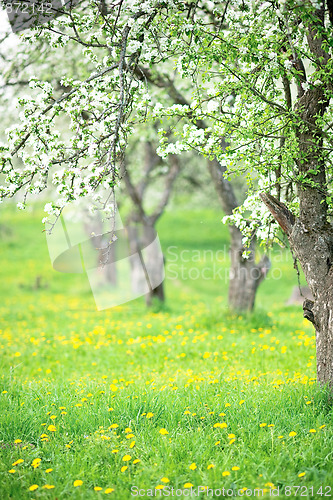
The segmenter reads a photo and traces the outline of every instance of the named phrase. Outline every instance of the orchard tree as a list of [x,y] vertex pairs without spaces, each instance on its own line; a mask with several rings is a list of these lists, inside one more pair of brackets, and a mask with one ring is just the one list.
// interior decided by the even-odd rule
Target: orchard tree
[[[131,200],[131,209],[126,218],[126,226],[128,233],[131,255],[138,254],[142,248],[146,248],[147,256],[146,265],[153,282],[160,283],[157,287],[151,288],[146,296],[146,304],[150,307],[154,298],[164,303],[165,293],[163,282],[164,270],[164,260],[158,245],[149,245],[156,239],[156,223],[162,215],[169,201],[174,184],[180,172],[181,167],[179,155],[170,155],[168,159],[163,160],[158,156],[151,140],[147,140],[134,145],[134,151],[127,162],[125,157],[120,174],[127,194]],[[132,259],[131,266],[133,287],[136,289],[142,273],[142,266],[140,261]],[[137,177],[134,158],[138,158],[139,147],[144,150],[143,167]],[[151,201],[152,185],[157,186],[159,195],[153,204]]]
[[[277,239],[280,228],[287,235],[292,250],[302,267],[315,300],[304,302],[304,314],[315,326],[317,339],[318,381],[333,385],[333,242],[331,219],[332,207],[332,133],[333,47],[331,2],[312,0],[242,0],[182,2],[174,0],[121,1],[110,4],[106,10],[87,2],[51,23],[25,35],[33,47],[41,38],[53,46],[79,44],[92,69],[88,78],[77,80],[65,77],[61,83],[71,89],[58,98],[52,85],[31,78],[30,85],[39,91],[34,98],[21,99],[23,121],[9,132],[9,144],[2,147],[4,172],[8,183],[0,190],[3,199],[23,189],[26,194],[43,190],[50,178],[59,194],[59,199],[49,206],[50,216],[58,217],[66,203],[95,192],[100,188],[113,190],[123,163],[128,135],[134,132],[137,123],[161,119],[159,155],[163,157],[193,149],[203,156],[222,165],[226,176],[245,175],[249,186],[248,196],[242,207],[237,207],[225,220],[241,230],[248,248],[242,255],[248,257],[253,234],[267,243]],[[174,71],[186,82],[191,81],[193,91],[188,103],[167,105],[155,102],[150,95],[147,79],[139,74],[140,68],[157,66],[168,69],[171,62],[175,65]],[[71,134],[65,137],[57,128],[57,115],[67,115],[71,124]],[[178,120],[173,129],[175,138],[170,141],[165,133],[169,118]],[[11,158],[17,154],[22,158],[24,168],[14,167]],[[90,120],[82,120],[85,112]],[[208,125],[200,128],[200,121]]]
[[[201,136],[194,127],[183,126],[181,147],[195,147],[204,154],[214,154],[230,173],[248,172],[250,189],[255,175],[260,189],[252,192],[241,209],[235,211],[231,219],[250,238],[254,232],[264,240],[275,240],[279,226],[288,238],[291,249],[299,261],[314,297],[314,301],[304,300],[304,316],[312,322],[316,330],[317,344],[317,372],[319,382],[333,384],[333,236],[331,220],[332,210],[332,110],[331,100],[333,96],[332,22],[333,18],[329,2],[325,13],[325,2],[274,1],[270,2],[236,2],[226,7],[225,16],[229,33],[213,33],[205,26],[193,25],[194,32],[199,29],[201,36],[197,35],[198,42],[191,40],[183,57],[184,71],[195,71],[204,83],[198,82],[194,100],[194,109],[199,117],[211,115],[213,123],[211,135]],[[230,96],[234,96],[235,103],[231,114],[225,105]],[[230,147],[221,147],[221,137],[229,136]],[[215,84],[216,66],[219,66],[218,80]],[[252,212],[248,220],[244,217],[246,210]]]
[[[13,97],[13,92],[8,92],[8,89],[27,87],[37,69],[39,78],[52,85],[54,100],[59,92],[72,91],[71,83],[67,85],[61,75],[66,74],[68,80],[84,81],[94,69],[91,60],[97,61],[97,57],[104,61],[105,55],[105,44],[83,41],[84,48],[88,47],[94,51],[95,58],[88,57],[85,48],[84,55],[85,66],[79,63],[82,41],[76,40],[76,44],[55,43],[56,49],[50,49],[47,36],[45,42],[41,36],[29,46],[24,45],[23,50],[14,50],[1,56],[3,60],[4,94],[7,107],[8,97]],[[228,224],[231,239],[230,250],[231,265],[229,272],[229,306],[232,310],[245,311],[253,309],[258,286],[265,277],[270,267],[269,259],[265,256],[256,263],[256,242],[254,237],[250,243],[247,259],[243,257],[244,247],[242,233],[235,225]],[[150,108],[157,101],[159,106],[167,107],[174,104],[190,107],[193,79],[180,77],[177,72],[173,72],[173,63],[168,62],[161,64],[160,58],[148,62],[141,58],[135,68],[135,78],[147,88]],[[230,181],[225,178],[226,167],[214,158],[202,161],[202,168],[207,168],[222,208],[225,214],[230,215],[241,203]],[[126,174],[123,161],[120,170],[127,192],[137,206],[136,218],[143,214],[142,203],[130,181],[130,173]],[[81,111],[81,128],[91,124],[92,116],[88,108]],[[195,126],[203,130],[209,129],[209,123],[200,119],[195,121]],[[113,11],[116,6],[103,4],[103,19]],[[145,128],[148,134],[153,127],[145,122]],[[174,129],[176,120],[172,120],[172,125],[168,124],[168,129]],[[95,214],[95,222],[102,220]],[[151,221],[152,217],[145,217],[145,221]],[[134,133],[141,135],[142,128]],[[112,273],[111,280],[116,273]],[[145,175],[145,166],[142,173]],[[135,236],[136,230],[131,235]]]

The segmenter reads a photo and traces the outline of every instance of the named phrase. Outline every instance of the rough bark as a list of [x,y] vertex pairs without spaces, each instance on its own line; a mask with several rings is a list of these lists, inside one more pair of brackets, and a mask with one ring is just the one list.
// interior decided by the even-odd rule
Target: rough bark
[[318,381],[323,384],[329,383],[333,387],[333,270],[332,266],[333,258],[333,229],[331,225],[327,223],[322,226],[319,226],[323,216],[319,214],[318,221],[318,226],[308,226],[300,220],[296,222],[290,235],[290,242],[300,262],[315,301],[305,300],[303,304],[304,317],[313,323],[316,330],[317,358],[317,373]]
[[[291,246],[300,263],[313,296],[314,300],[306,299],[303,304],[304,316],[314,325],[316,332],[317,358],[317,378],[322,385],[329,384],[333,390],[333,266],[333,226],[327,222],[322,224],[323,214],[319,212],[316,226],[313,209],[309,213],[305,212],[304,217],[300,216],[296,220],[285,206],[273,197],[263,193],[262,199],[287,235]],[[313,199],[311,192],[308,198]],[[306,189],[303,195],[306,196]]]

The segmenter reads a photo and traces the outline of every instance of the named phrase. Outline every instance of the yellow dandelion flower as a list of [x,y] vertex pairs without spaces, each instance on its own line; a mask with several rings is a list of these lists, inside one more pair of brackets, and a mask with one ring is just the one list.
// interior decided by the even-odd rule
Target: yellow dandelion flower
[[128,468],[128,466],[125,466],[121,467],[121,472],[125,472]]
[[53,489],[56,487],[53,485],[45,484],[43,487],[43,489]]
[[233,471],[237,471],[240,470],[240,467],[236,466],[233,466],[232,469]]
[[53,469],[51,468],[49,468],[44,471],[47,473],[49,473],[53,471]]
[[149,419],[153,417],[155,415],[151,412],[149,412],[146,414],[146,418]]
[[115,449],[111,451],[113,452],[111,453],[117,453],[120,451],[116,449]]
[[220,441],[216,441],[218,442],[215,442],[215,446],[219,445],[220,443]]
[[51,426],[50,424],[47,428],[48,431],[52,432],[56,432],[56,428],[55,426],[51,424]]
[[290,437],[293,437],[297,435],[298,434],[294,431],[291,431],[289,434]]
[[140,462],[140,459],[135,459],[133,462],[133,464],[136,464]]
[[213,464],[209,464],[207,467],[208,471],[209,470],[215,467],[215,465]]
[[124,429],[126,430],[123,432],[128,433],[132,433],[131,427],[130,429],[129,427]]
[[184,486],[184,488],[189,488],[193,487],[193,484],[191,483],[185,483]]
[[123,456],[122,461],[126,462],[131,460],[132,457],[129,455],[124,455],[124,458]]
[[226,428],[227,426],[228,425],[224,422],[220,423],[219,421],[217,424],[216,422],[213,426],[213,428]]
[[226,414],[222,412],[222,413],[219,414],[219,416],[225,416]]
[[170,482],[168,481],[170,480],[166,477],[162,477],[164,478],[161,478],[161,482],[166,483]]
[[267,423],[262,423],[261,422],[260,427],[264,427],[267,426]]
[[10,469],[8,472],[12,474],[16,472],[16,470],[14,469]]
[[165,485],[158,485],[154,488],[157,490],[161,490],[164,489]]
[[232,445],[236,440],[235,439],[231,439],[229,442],[229,445]]
[[232,405],[229,403],[225,403],[225,407],[229,407]]
[[190,470],[195,470],[197,467],[195,463],[192,463],[189,467]]
[[13,441],[15,442],[13,443],[17,444],[22,443],[22,440],[21,439],[17,439]]
[[314,429],[310,429],[309,431],[310,433],[314,433],[317,431]]
[[110,424],[112,425],[108,428],[111,429],[115,429],[119,427],[119,425],[117,424]]
[[41,460],[40,458],[37,458],[33,460],[31,464],[32,467],[36,469],[37,468],[39,467]]
[[51,414],[50,419],[54,420],[58,417],[56,415],[52,415]]
[[325,424],[321,426],[320,425],[319,429],[323,429],[326,425]]
[[12,466],[15,466],[19,464],[24,462],[24,460],[23,459],[20,459],[16,460],[13,464],[12,462]]
[[75,480],[73,484],[74,487],[77,487],[82,485],[83,483],[83,481],[81,480]]
[[282,435],[278,436],[278,439],[283,439],[283,437],[285,436]]
[[192,413],[188,410],[185,410],[184,413],[184,415],[187,415]]
[[241,405],[246,401],[244,400],[240,400],[239,403],[239,405]]
[[231,475],[230,474],[230,472],[228,471],[224,471],[222,474],[223,477]]
[[127,434],[126,437],[126,439],[130,439],[134,437],[134,434],[130,433],[132,434]]
[[29,487],[29,491],[33,491],[37,490],[39,486],[36,484],[34,484]]
[[276,425],[274,424],[269,424],[268,427],[274,427]]
[[102,487],[96,486],[94,487],[94,491],[101,491],[102,489]]
[[159,432],[161,435],[168,435],[169,433],[165,428],[161,428]]
[[131,449],[134,447],[136,442],[134,441],[132,441],[129,446]]
[[298,474],[298,478],[299,476],[300,478],[305,476],[305,472],[301,472],[303,473]]
[[235,438],[235,435],[233,434],[228,434],[228,438],[231,439]]
[[109,494],[113,492],[114,490],[114,488],[109,488],[105,489],[104,493],[107,494]]

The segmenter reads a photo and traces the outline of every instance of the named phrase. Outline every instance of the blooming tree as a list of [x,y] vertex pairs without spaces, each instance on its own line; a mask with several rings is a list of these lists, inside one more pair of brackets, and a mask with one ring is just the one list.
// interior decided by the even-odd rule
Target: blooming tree
[[[68,80],[79,82],[78,76],[83,80],[89,77],[94,68],[91,62],[91,57],[86,57],[86,49],[81,55],[81,44],[57,43],[54,51],[50,49],[48,38],[46,42],[39,36],[37,41],[27,46],[23,45],[23,51],[15,50],[9,65],[7,56],[7,62],[4,73],[7,77],[5,82],[6,96],[8,98],[8,89],[17,86],[25,86],[36,87],[29,92],[38,91],[41,86],[33,84],[37,64],[46,69],[41,72],[38,67],[39,80],[52,86],[54,93],[61,91],[72,91],[72,86],[67,84]],[[142,137],[143,129],[148,138],[155,127],[147,125],[147,116],[161,119],[164,110],[173,105],[175,110],[180,106],[186,110],[190,107],[192,78],[179,78],[177,72],[173,72],[174,63],[169,60],[162,64],[159,58],[155,63],[148,57],[149,62],[142,57],[135,68],[135,78],[148,89],[144,97],[149,101],[145,105],[152,113],[147,112],[144,128],[133,127],[134,134]],[[241,230],[229,224],[231,239],[231,264],[229,276],[229,306],[239,311],[253,309],[257,288],[269,269],[269,261],[266,256],[257,264],[255,260],[255,241],[251,241],[247,259],[242,258],[244,249]],[[203,162],[207,166],[224,212],[229,215],[240,205],[231,183],[223,176],[226,170],[215,158]],[[52,219],[57,218],[68,200],[60,197],[55,204],[47,203],[45,209],[52,217],[43,219],[51,230],[53,226]],[[129,195],[132,199],[135,192],[129,181],[130,175],[128,168],[124,169],[124,158],[117,163]],[[95,51],[95,58],[105,59],[105,48],[102,43],[96,48],[94,42],[84,42],[84,47],[89,43]],[[77,112],[81,120],[78,126],[83,128],[92,116],[88,109]],[[169,135],[178,120],[177,114],[173,115],[167,112]],[[96,203],[99,209],[103,208],[106,213],[112,213],[112,199],[109,199],[109,207],[104,207],[98,192]],[[209,122],[199,119],[194,122],[199,130],[204,131],[209,128]],[[47,184],[36,181],[33,188],[29,185],[31,193],[38,193],[39,189],[44,189]],[[136,195],[137,214],[142,214],[139,199]],[[86,64],[83,67],[76,62],[82,55]],[[80,198],[76,191],[72,197],[71,203]],[[90,192],[85,189],[81,195],[86,196]],[[94,144],[88,151],[88,158],[92,151]],[[62,128],[57,133],[63,138]],[[103,114],[101,120],[109,118]],[[19,203],[19,207],[23,208],[25,204]],[[168,147],[173,148],[172,141]],[[106,6],[102,14],[106,14]],[[153,219],[145,217],[146,221]],[[67,77],[60,77],[65,73]],[[118,176],[114,175],[114,182]],[[161,156],[166,156],[162,151]]]
[[[254,234],[266,241],[275,241],[281,228],[302,267],[315,300],[304,302],[304,315],[315,325],[317,337],[318,377],[320,382],[333,384],[333,242],[331,221],[332,201],[332,74],[333,66],[332,49],[333,43],[331,2],[312,0],[242,0],[183,2],[174,0],[137,2],[120,0],[101,9],[93,3],[85,3],[49,24],[25,35],[25,40],[33,46],[42,39],[54,47],[77,44],[81,47],[87,64],[82,73],[87,73],[80,81],[65,76],[60,83],[70,89],[58,97],[52,84],[30,78],[30,85],[39,91],[34,98],[21,99],[21,122],[9,132],[9,144],[2,146],[3,170],[8,182],[1,189],[1,197],[9,197],[22,188],[27,194],[41,191],[51,180],[60,197],[48,207],[50,215],[58,216],[66,203],[93,193],[100,197],[99,189],[112,190],[116,183],[128,137],[139,122],[161,119],[159,154],[163,157],[193,149],[203,156],[220,163],[226,176],[245,175],[249,186],[249,195],[245,203],[228,215],[227,220],[242,230],[249,245]],[[143,68],[148,67],[153,71],[157,64],[160,71],[173,69],[184,82],[192,81],[192,91],[183,104],[156,103],[149,92],[148,82]],[[57,128],[57,115],[65,115],[69,120],[71,133],[65,137]],[[173,125],[174,139],[170,142],[165,132],[169,118],[177,122]],[[12,158],[19,154],[24,168],[14,166]]]

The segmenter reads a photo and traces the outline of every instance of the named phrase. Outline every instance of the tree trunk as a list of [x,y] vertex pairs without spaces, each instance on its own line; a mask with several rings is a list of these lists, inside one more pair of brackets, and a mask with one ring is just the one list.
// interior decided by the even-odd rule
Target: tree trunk
[[[302,125],[295,125],[295,134],[298,144],[298,149],[295,161],[300,180],[296,181],[300,205],[299,218],[295,218],[284,204],[269,194],[262,193],[261,198],[288,237],[291,246],[303,269],[307,282],[314,297],[313,301],[306,299],[303,304],[304,317],[313,323],[316,331],[317,357],[317,378],[320,384],[328,384],[333,391],[333,227],[329,220],[328,208],[326,201],[326,193],[330,191],[326,179],[326,168],[328,168],[325,149],[323,149],[323,131],[318,124],[318,118],[323,116],[328,105],[328,101],[325,92],[326,86],[322,84],[302,91],[294,107],[294,111]],[[320,8],[315,12],[316,16],[310,20],[306,33],[308,44],[317,68],[323,71],[330,58],[329,54],[324,51],[324,46],[320,31],[325,22],[325,6],[322,2]]]
[[[303,305],[304,317],[314,324],[316,332],[317,358],[317,378],[321,385],[329,384],[333,390],[333,229],[332,225],[324,221],[321,210],[326,210],[324,204],[319,201],[317,209],[321,208],[319,213],[313,210],[313,198],[311,192],[309,197],[312,201],[311,205],[312,211],[306,211],[307,218],[303,217],[302,210],[299,218],[295,220],[295,218],[284,204],[267,193],[264,193],[260,196],[288,237],[290,244],[302,267],[308,284],[315,300],[305,299]],[[306,196],[307,190],[300,196]],[[302,207],[307,206],[303,200]]]
[[[250,249],[250,255],[248,259],[244,259],[242,255],[245,249],[242,243],[242,235],[238,228],[234,226],[229,226],[229,230],[231,238],[230,251],[231,264],[229,274],[229,283],[228,304],[231,309],[239,312],[244,311],[252,311],[254,307],[257,289],[267,274],[270,268],[270,259],[265,255],[257,265],[255,262],[255,242],[252,243]],[[224,176],[225,168],[216,159],[212,161],[208,161],[208,168],[222,207],[226,214],[231,214],[235,208],[239,205],[231,184]]]
[[311,230],[298,220],[297,220],[294,225],[289,238],[303,269],[306,278],[314,298],[314,301],[307,299],[303,302],[304,317],[313,323],[316,331],[317,363],[317,377],[319,382],[323,385],[329,383],[333,389],[333,269],[332,265],[333,261],[333,235],[332,226],[327,223],[320,228],[320,224],[318,219],[318,226],[311,229]]
[[146,297],[146,302],[147,306],[151,306],[154,296],[164,303],[165,297],[163,281],[164,275],[164,260],[158,240],[156,239],[157,235],[155,228],[148,223],[140,224],[128,224],[128,232],[131,256],[131,277],[132,287],[135,292],[140,293]]
[[231,241],[230,254],[231,261],[229,279],[229,291],[228,302],[231,309],[239,312],[244,311],[252,311],[254,307],[257,289],[262,280],[264,279],[270,267],[270,262],[267,256],[264,256],[258,264],[255,263],[255,259],[254,244],[251,245],[249,258],[245,259],[242,256],[244,249],[242,242],[242,234],[236,227],[230,226]]
[[[333,277],[331,272],[330,275],[330,284],[317,295],[317,300],[313,302],[308,306],[305,300],[303,305],[304,311],[304,316],[314,323],[316,331],[317,363],[317,379],[322,385],[329,384],[333,390],[333,299]],[[308,314],[307,306],[310,312],[310,318]]]

